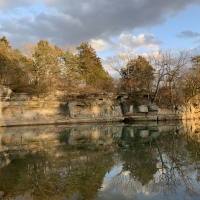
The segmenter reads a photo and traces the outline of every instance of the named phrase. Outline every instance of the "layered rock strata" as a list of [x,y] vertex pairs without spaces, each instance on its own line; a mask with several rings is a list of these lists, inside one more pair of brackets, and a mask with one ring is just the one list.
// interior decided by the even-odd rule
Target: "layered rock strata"
[[194,107],[193,105],[185,106],[181,105],[162,108],[154,104],[141,105],[137,106],[132,103],[127,95],[121,96],[120,97],[113,94],[104,94],[84,96],[78,95],[74,95],[73,97],[53,94],[42,98],[31,97],[25,94],[16,94],[10,97],[11,92],[9,91],[4,93],[7,95],[1,97],[0,106],[0,126],[30,125],[47,124],[66,124],[70,123],[93,122],[103,122],[107,121],[111,122],[118,121],[166,121],[171,120],[194,119],[199,119],[200,110],[198,106]]

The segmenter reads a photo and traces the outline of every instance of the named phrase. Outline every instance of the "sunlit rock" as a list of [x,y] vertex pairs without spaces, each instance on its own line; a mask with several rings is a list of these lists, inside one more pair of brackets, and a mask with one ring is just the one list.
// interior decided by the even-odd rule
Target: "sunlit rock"
[[136,106],[135,108],[135,112],[142,113],[147,113],[148,111],[148,106],[146,105],[139,105],[141,106]]
[[3,101],[7,100],[11,100],[10,99],[12,93],[12,90],[8,87],[0,85],[0,98],[1,102],[3,99]]
[[115,98],[114,95],[105,94],[93,95],[80,95],[76,94],[75,96],[66,98],[61,98],[61,94],[55,95],[51,94],[48,96],[38,98],[29,96],[25,94],[14,94],[14,97],[11,97],[10,101],[0,101],[0,126],[27,125],[50,124],[70,124],[77,123],[100,122],[115,122],[125,120],[126,122],[147,121],[169,121],[187,119],[200,119],[200,109],[197,103],[192,103],[187,106],[185,105],[176,105],[168,107],[165,106],[159,107],[155,104],[151,105],[134,105],[129,98]]

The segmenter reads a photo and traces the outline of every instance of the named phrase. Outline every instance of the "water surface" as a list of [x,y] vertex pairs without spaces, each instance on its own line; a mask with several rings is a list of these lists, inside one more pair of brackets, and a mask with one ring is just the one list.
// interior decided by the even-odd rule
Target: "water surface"
[[73,200],[79,199],[92,200],[130,200],[128,199],[147,200],[174,199],[179,200],[200,199],[200,126],[194,122],[189,122],[184,125],[180,123],[163,123],[159,124],[155,123],[127,124],[101,124],[46,126],[34,126],[1,128],[0,135],[0,191],[4,192],[3,199],[10,200],[44,200],[48,199]]

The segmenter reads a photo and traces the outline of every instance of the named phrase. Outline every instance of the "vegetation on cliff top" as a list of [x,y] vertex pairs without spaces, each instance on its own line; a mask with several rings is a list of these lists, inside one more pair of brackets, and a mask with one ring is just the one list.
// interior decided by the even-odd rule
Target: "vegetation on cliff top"
[[83,43],[79,46],[75,48],[68,46],[65,51],[56,45],[52,45],[47,40],[42,40],[34,44],[25,44],[22,52],[18,49],[13,49],[10,45],[5,36],[0,39],[0,84],[8,86],[15,92],[25,92],[31,94],[38,95],[59,90],[60,91],[67,91],[70,93],[81,93],[118,92],[127,92],[131,94],[135,100],[139,101],[144,95],[148,95],[149,101],[154,102],[168,104],[176,104],[186,102],[199,93],[200,83],[200,54],[191,58],[186,50],[175,51],[171,50],[160,51],[147,55],[149,56],[137,55],[131,53],[121,54],[107,58],[107,64],[119,73],[120,77],[118,79],[111,77],[107,71],[102,66],[101,60],[96,54],[95,50],[87,43]]

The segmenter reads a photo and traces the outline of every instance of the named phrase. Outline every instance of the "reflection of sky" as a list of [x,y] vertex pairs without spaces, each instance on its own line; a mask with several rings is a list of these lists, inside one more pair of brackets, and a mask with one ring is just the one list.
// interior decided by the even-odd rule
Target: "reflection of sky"
[[112,189],[110,189],[110,185],[111,181],[115,176],[121,172],[122,168],[122,164],[117,164],[119,165],[116,165],[112,168],[110,172],[106,174],[102,185],[102,189],[99,192],[96,198],[94,199],[97,200],[121,200],[125,199],[126,200],[130,199],[130,197],[124,197],[124,195],[123,194],[119,194],[119,190],[117,193],[116,190]]
[[[142,186],[140,183],[140,182],[132,180],[131,181],[137,189],[137,196],[125,195],[123,192],[123,184],[122,182],[121,188],[119,184],[117,189],[112,187],[111,186],[113,178],[121,172],[122,168],[122,162],[121,164],[115,165],[110,172],[106,174],[102,185],[102,189],[99,192],[95,200],[125,200],[136,199],[140,199],[142,200],[146,196],[146,199],[150,199],[148,198],[147,198],[149,195],[148,188],[146,186]],[[129,172],[123,172],[121,175],[125,184],[129,182],[130,181]],[[151,196],[152,197],[156,195],[152,193],[150,196]],[[128,188],[128,185],[127,186]]]
[[[189,186],[191,187],[186,187],[182,182],[178,182],[180,183],[175,191],[165,191],[163,183],[158,180],[162,172],[158,169],[157,173],[154,175],[155,181],[151,180],[147,185],[142,185],[139,181],[129,178],[129,172],[120,173],[122,169],[122,163],[121,163],[114,166],[109,173],[106,174],[102,186],[102,188],[97,195],[96,200],[160,200],[164,199],[169,200],[200,200],[200,191],[198,191],[199,185],[193,184]],[[121,178],[117,185],[112,186],[114,178],[119,174],[120,174]],[[189,173],[190,178],[195,179],[196,175],[196,170]],[[166,154],[164,157],[167,158]]]
[[120,165],[115,165],[110,172],[106,173],[102,186],[102,190],[101,188],[102,191],[107,189],[112,178],[117,175],[117,174],[121,172],[122,168],[122,167],[121,163]]

